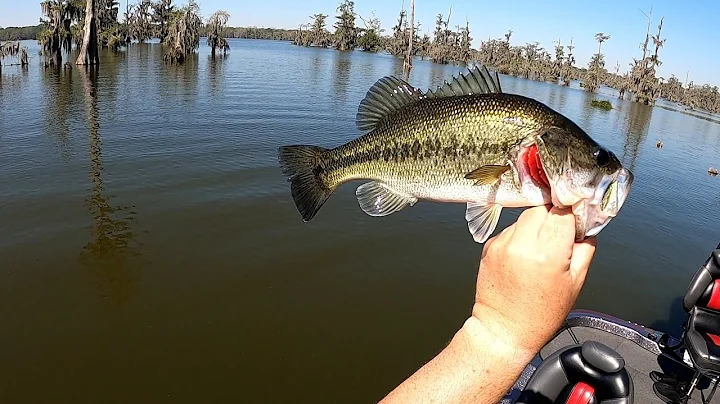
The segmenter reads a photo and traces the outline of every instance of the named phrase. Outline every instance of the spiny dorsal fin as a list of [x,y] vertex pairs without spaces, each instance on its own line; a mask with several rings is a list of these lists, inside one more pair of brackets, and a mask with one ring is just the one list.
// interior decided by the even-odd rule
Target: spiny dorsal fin
[[494,78],[485,66],[476,66],[467,75],[463,73],[454,78],[451,82],[447,82],[443,85],[439,87],[434,91],[428,91],[425,95],[429,98],[436,98],[476,94],[495,93],[501,93],[502,91],[498,74],[495,71]]
[[413,87],[404,80],[391,76],[387,76],[378,80],[369,90],[359,106],[356,118],[356,124],[359,130],[364,132],[372,130],[381,120],[393,112],[420,99],[425,97],[422,91]]
[[467,75],[463,73],[454,78],[451,82],[447,82],[434,91],[430,90],[424,93],[403,80],[392,76],[386,76],[378,80],[370,89],[360,104],[356,118],[356,125],[360,131],[367,132],[371,130],[385,117],[403,107],[425,98],[435,98],[490,93],[502,93],[498,75],[496,71],[493,77],[485,66],[475,66]]

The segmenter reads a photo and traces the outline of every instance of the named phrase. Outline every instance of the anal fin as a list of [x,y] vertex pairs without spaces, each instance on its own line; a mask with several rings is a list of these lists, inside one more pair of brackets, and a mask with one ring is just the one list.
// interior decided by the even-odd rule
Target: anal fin
[[468,202],[467,205],[466,215],[465,217],[468,223],[468,227],[474,239],[478,243],[484,243],[494,231],[497,225],[503,207],[499,204],[488,204],[490,205],[472,202]]
[[472,179],[476,180],[475,185],[490,185],[496,183],[504,173],[508,171],[510,167],[506,165],[486,165],[480,167],[465,175],[465,179]]
[[412,206],[419,200],[411,195],[402,194],[393,190],[386,185],[376,181],[372,181],[361,185],[356,189],[356,194],[360,207],[365,213],[371,216],[386,216],[404,209],[408,205]]

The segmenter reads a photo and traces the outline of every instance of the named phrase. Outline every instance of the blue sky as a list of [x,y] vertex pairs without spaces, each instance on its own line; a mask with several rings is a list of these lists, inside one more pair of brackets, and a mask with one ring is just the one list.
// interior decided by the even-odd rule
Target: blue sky
[[[653,7],[651,32],[655,33],[660,17],[665,16],[662,37],[668,39],[660,52],[660,58],[663,62],[658,75],[668,78],[673,73],[683,82],[689,69],[690,80],[698,84],[720,85],[716,72],[719,58],[717,50],[719,35],[714,28],[720,15],[720,0],[699,0],[684,2],[677,0],[652,1],[608,0],[597,2],[585,0],[563,1],[533,1],[525,0],[503,1],[471,0],[416,0],[416,17],[422,24],[421,29],[432,32],[434,21],[438,12],[446,15],[452,4],[452,26],[469,20],[475,48],[489,37],[500,37],[509,29],[513,30],[512,44],[521,44],[538,41],[546,49],[553,49],[553,41],[561,40],[566,45],[572,36],[578,65],[586,66],[591,54],[597,51],[597,44],[594,40],[595,33],[604,32],[612,37],[602,45],[607,66],[613,70],[619,60],[621,73],[626,70],[633,57],[639,57],[648,21],[639,9],[646,11]],[[320,12],[334,16],[339,0],[198,0],[204,17],[221,8],[231,14],[230,25],[293,28],[309,20],[310,15]],[[34,25],[40,16],[39,2],[31,0],[0,0],[0,26]],[[404,0],[355,0],[357,12],[364,17],[374,13],[381,20],[383,28],[389,31],[397,18]],[[334,18],[328,18],[329,25],[334,23]],[[411,0],[405,0],[406,7]],[[124,8],[125,0],[120,0]]]

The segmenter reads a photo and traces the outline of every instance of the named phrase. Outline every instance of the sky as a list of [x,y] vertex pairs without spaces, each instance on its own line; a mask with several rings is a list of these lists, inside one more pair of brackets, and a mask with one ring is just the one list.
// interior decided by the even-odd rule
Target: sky
[[[627,71],[633,57],[642,57],[641,47],[647,28],[647,18],[642,11],[648,14],[652,6],[651,34],[655,35],[660,18],[664,17],[662,37],[667,39],[659,54],[662,64],[658,69],[658,75],[667,79],[673,74],[684,82],[689,71],[689,80],[699,84],[720,85],[718,70],[720,33],[715,27],[720,16],[720,0],[690,0],[683,2],[676,0],[608,0],[600,1],[578,0],[564,1],[534,0],[493,1],[483,0],[416,0],[416,20],[422,24],[421,31],[432,33],[437,14],[442,13],[445,17],[452,5],[451,26],[464,25],[466,18],[470,23],[473,47],[479,47],[480,41],[503,36],[510,29],[514,30],[510,43],[520,45],[537,41],[544,49],[554,50],[554,42],[560,40],[564,46],[572,39],[575,46],[576,66],[586,66],[592,54],[597,52],[596,33],[603,32],[611,37],[602,47],[607,69],[614,72],[616,64],[620,62],[620,73]],[[300,23],[310,22],[310,15],[317,13],[329,14],[328,29],[335,21],[336,8],[341,0],[197,0],[204,18],[219,9],[230,12],[229,26],[252,26],[296,29]],[[39,0],[0,0],[0,27],[36,25],[40,17]],[[411,0],[355,0],[355,11],[366,19],[374,13],[381,21],[387,34],[396,22],[404,1],[407,8]],[[123,9],[126,0],[120,0]]]

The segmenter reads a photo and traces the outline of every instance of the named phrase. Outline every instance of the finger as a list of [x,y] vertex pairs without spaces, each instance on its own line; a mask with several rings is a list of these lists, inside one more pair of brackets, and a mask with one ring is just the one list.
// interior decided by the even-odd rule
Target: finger
[[535,243],[541,228],[548,215],[552,205],[542,205],[525,209],[521,214],[516,222],[517,229],[513,235],[513,239],[518,239],[518,241]]
[[517,223],[512,223],[512,224],[503,229],[502,231],[491,238],[486,242],[486,246],[491,243],[500,240],[501,244],[507,242],[507,240],[511,238],[515,231]]
[[515,231],[517,227],[517,223],[513,223],[501,231],[495,238],[499,240],[506,240],[511,238]]
[[550,203],[546,205],[535,206],[527,208],[521,213],[516,222],[520,227],[528,227],[530,226],[525,224],[542,222],[551,210],[552,206]]
[[583,286],[591,263],[596,251],[597,241],[595,237],[593,237],[574,244],[570,268],[571,275],[574,280],[575,285],[578,290]]
[[497,241],[501,245],[506,245],[514,233],[516,226],[515,222],[509,226],[504,229],[498,234],[490,238],[485,242],[481,256],[483,259],[493,246]]
[[570,209],[561,209],[553,207],[550,211],[539,232],[539,238],[549,246],[552,246],[559,250],[566,249],[569,259],[572,253],[572,249],[575,241],[575,224],[576,218]]

